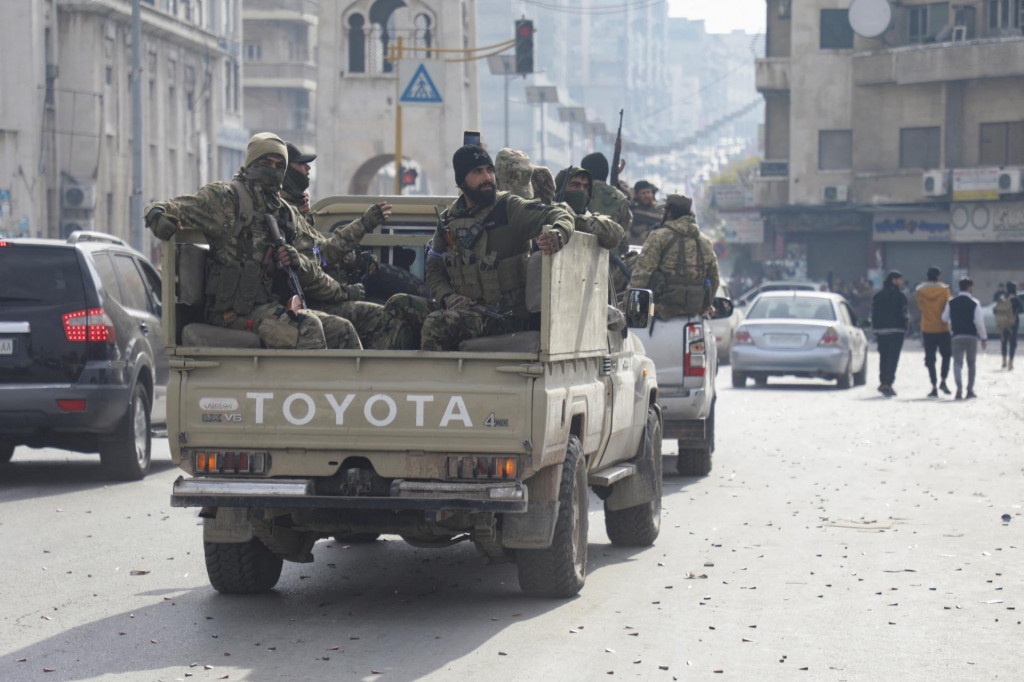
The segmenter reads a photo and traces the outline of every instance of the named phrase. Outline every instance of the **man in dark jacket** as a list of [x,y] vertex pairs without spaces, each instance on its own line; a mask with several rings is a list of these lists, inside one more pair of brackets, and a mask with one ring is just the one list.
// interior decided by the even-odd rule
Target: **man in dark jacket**
[[952,347],[955,379],[957,387],[955,400],[963,399],[962,368],[965,358],[968,366],[968,377],[966,399],[976,398],[973,390],[976,372],[976,358],[978,342],[980,339],[982,350],[986,347],[987,335],[982,315],[980,302],[972,296],[973,282],[970,278],[964,278],[959,281],[959,294],[947,302],[942,315],[942,320],[950,325],[952,337]]
[[881,289],[873,298],[871,318],[879,353],[879,368],[880,384],[877,390],[887,397],[892,397],[896,395],[892,387],[909,321],[908,300],[902,292],[903,278],[901,273],[895,270],[888,273]]

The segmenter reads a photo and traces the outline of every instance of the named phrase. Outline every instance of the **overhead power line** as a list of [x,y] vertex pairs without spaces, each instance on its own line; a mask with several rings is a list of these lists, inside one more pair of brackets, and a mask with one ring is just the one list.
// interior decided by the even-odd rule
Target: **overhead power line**
[[571,6],[538,0],[523,0],[523,3],[556,12],[581,15],[608,15],[643,9],[664,4],[668,0],[642,0],[612,5],[586,6]]

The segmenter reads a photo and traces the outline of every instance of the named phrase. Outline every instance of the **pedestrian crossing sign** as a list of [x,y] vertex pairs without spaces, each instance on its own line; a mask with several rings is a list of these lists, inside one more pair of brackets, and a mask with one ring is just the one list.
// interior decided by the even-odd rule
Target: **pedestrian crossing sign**
[[402,60],[399,64],[399,82],[400,88],[399,105],[404,106],[443,106],[444,74],[444,62],[434,61]]

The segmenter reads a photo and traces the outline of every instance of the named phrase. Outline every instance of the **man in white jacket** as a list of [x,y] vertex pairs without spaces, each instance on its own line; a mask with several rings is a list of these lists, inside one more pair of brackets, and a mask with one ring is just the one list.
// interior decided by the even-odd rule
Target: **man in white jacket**
[[957,388],[955,396],[957,400],[963,399],[962,368],[966,356],[968,368],[967,399],[978,397],[973,391],[976,373],[976,359],[978,342],[980,339],[982,350],[986,348],[987,337],[979,301],[972,296],[973,282],[970,278],[964,278],[959,281],[959,294],[947,302],[942,314],[942,320],[950,325],[952,337],[952,347],[954,366],[954,376]]

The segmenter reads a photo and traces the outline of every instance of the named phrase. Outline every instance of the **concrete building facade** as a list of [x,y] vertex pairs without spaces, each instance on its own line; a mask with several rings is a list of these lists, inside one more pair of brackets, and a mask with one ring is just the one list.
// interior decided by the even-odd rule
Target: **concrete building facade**
[[[130,0],[28,0],[12,4],[0,26],[0,94],[0,203],[3,207],[0,230],[9,235],[60,237],[77,228],[110,232],[130,242],[129,203],[132,181]],[[188,192],[211,180],[229,177],[241,162],[248,136],[242,125],[239,0],[143,0],[141,6],[143,40],[142,49],[144,201]],[[153,240],[147,235],[141,249],[147,252]]]
[[1020,276],[1024,254],[1024,20],[1019,2],[996,0],[957,3],[910,1],[889,5],[881,0],[871,5],[892,16],[886,29],[874,37],[859,36],[850,25],[848,0],[829,0],[795,3],[785,0],[767,0],[767,56],[757,61],[757,88],[765,97],[765,153],[755,194],[765,225],[764,261],[804,262],[807,277],[824,280],[831,274],[850,280],[869,272],[877,282],[887,269],[901,269],[909,282],[920,281],[929,265],[939,265],[948,281],[970,272],[980,296],[988,296],[998,281]]

